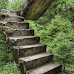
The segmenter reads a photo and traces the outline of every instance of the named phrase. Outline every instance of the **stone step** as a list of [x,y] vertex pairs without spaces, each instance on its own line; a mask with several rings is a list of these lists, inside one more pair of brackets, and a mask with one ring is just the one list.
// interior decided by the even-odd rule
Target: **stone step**
[[36,36],[17,36],[13,37],[7,37],[8,43],[9,41],[10,46],[16,46],[29,45],[40,43],[40,37]]
[[20,11],[13,10],[7,9],[1,9],[0,12],[5,13],[11,15],[20,15]]
[[5,15],[4,19],[1,19],[0,21],[6,22],[6,23],[10,21],[24,21],[24,17],[20,16],[11,15],[5,14]]
[[[3,33],[4,33],[4,38],[6,38],[6,40],[9,44],[9,46],[12,52],[13,56],[13,57],[15,61],[19,66],[20,70],[21,70],[22,74],[56,74],[60,73],[62,69],[62,65],[58,64],[60,63],[52,62],[53,60],[53,54],[46,52],[46,45],[44,45],[40,44],[40,37],[36,36],[32,36],[34,35],[34,30],[30,30],[29,27],[29,23],[25,23],[24,21],[24,17],[20,16],[20,12],[15,10],[13,10],[1,9],[0,12],[4,13],[2,17],[1,15],[0,23],[4,24],[3,26],[5,30]],[[8,29],[5,28],[8,27]],[[9,31],[7,30],[10,29]]]
[[29,29],[29,23],[22,22],[10,21],[5,25],[8,26],[14,29]]
[[36,68],[30,70],[25,73],[28,74],[58,74],[60,71],[61,73],[62,67],[63,66],[56,62],[52,62],[47,64],[46,64]]
[[13,46],[12,52],[13,54],[14,60],[15,58],[16,64],[18,62],[18,58],[29,56],[34,55],[39,53],[46,52],[46,45],[38,44],[33,44],[35,45],[30,45],[18,46]]
[[34,34],[34,30],[28,29],[13,29],[15,30],[11,31],[6,30],[6,33],[8,37],[13,36],[33,36]]
[[[38,54],[35,55],[19,58],[20,69],[24,71],[24,74],[25,74],[25,71],[38,67],[46,63],[51,62],[53,60],[53,54],[45,52]],[[24,71],[25,70],[25,71]]]

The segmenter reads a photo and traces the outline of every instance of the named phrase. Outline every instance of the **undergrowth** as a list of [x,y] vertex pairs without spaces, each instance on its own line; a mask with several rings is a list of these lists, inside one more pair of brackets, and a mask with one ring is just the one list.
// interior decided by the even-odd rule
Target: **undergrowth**
[[[39,41],[43,44],[46,44],[47,46],[47,51],[53,53],[54,53],[54,61],[60,62],[63,66],[63,72],[65,72],[67,74],[74,74],[74,68],[71,67],[74,65],[74,49],[73,51],[74,47],[74,0],[55,0],[46,11],[38,20],[34,21],[29,20],[25,20],[25,22],[29,22],[30,24],[30,29],[34,29],[35,33],[36,36],[40,36],[41,40]],[[12,74],[19,74],[20,72],[19,70],[13,62],[12,60],[12,56],[9,49],[7,44],[3,39],[1,33],[0,36],[0,74],[5,74],[3,73]],[[8,4],[7,9],[10,9],[19,10],[19,8],[23,3],[21,0],[20,1],[19,3],[18,0],[13,1],[15,2],[10,2],[10,4]],[[22,4],[20,3],[22,2]]]
[[25,21],[25,22],[29,22],[30,24],[30,28],[35,30],[35,34],[36,36],[40,36],[41,40],[42,45],[43,44],[46,44],[47,46],[47,51],[53,53],[54,53],[55,57],[54,55],[54,61],[60,62],[63,66],[63,72],[65,72],[67,74],[73,74],[74,72],[74,71],[71,70],[73,64],[74,64],[73,62],[74,58],[73,60],[74,54],[74,49],[73,51],[74,47],[74,31],[73,33],[74,29],[73,31],[74,27],[74,23],[73,19],[74,20],[73,16],[74,16],[73,12],[74,10],[73,11],[74,5],[73,6],[74,1],[72,0],[55,0],[47,10],[41,18],[40,16],[40,19],[36,21],[26,20]]
[[7,41],[4,41],[1,31],[0,34],[0,74],[21,74],[20,70],[18,69],[16,64],[14,63],[12,54],[9,48],[9,45],[5,42]]

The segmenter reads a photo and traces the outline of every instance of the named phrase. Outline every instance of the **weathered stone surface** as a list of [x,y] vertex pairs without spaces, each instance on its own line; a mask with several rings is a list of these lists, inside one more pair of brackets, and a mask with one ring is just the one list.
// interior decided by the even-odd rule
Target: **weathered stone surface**
[[[20,67],[23,69],[23,68],[26,68],[26,71],[37,67],[40,66],[46,63],[51,62],[53,58],[53,54],[45,52],[44,53],[36,54],[37,55],[27,56],[27,57],[19,58],[19,64],[21,65],[22,64],[24,65]],[[24,71],[24,70],[23,71]],[[25,72],[24,72],[25,73]]]
[[5,9],[1,9],[0,12],[11,15],[15,16],[13,15],[18,16],[20,15],[20,11],[13,10],[7,9],[9,10]]
[[36,36],[16,36],[14,37],[8,37],[9,44],[13,46],[18,46],[25,45],[29,45],[36,44],[40,42],[40,37]]
[[[4,34],[3,37],[4,37],[6,41],[8,41],[10,48],[12,51],[14,59],[16,62],[17,63],[19,64],[20,69],[22,73],[23,74],[59,74],[57,73],[61,72],[61,70],[62,66],[60,64],[56,63],[52,63],[53,58],[53,54],[49,53],[46,52],[46,46],[41,44],[40,43],[40,37],[36,36],[30,36],[30,35],[34,35],[34,31],[29,29],[29,23],[20,22],[24,20],[23,18],[16,15],[17,14],[16,11],[10,10],[3,10],[3,11],[5,14],[5,18],[1,19],[0,22],[2,22],[0,28],[3,34]],[[31,3],[31,1],[36,1],[34,0],[29,0],[30,5]],[[29,35],[29,36],[25,36],[25,35]],[[10,14],[11,12],[11,16]],[[46,0],[45,1],[46,3]],[[9,16],[6,16],[7,15]],[[3,24],[4,23],[6,24]]]
[[23,21],[24,21],[24,17],[19,16],[15,16],[14,14],[14,16],[8,15],[6,16],[4,17],[6,18],[1,19],[0,22],[4,24],[5,24],[10,21],[20,21],[18,22]]
[[[6,24],[7,22],[12,21],[24,21],[24,17],[20,16],[19,17],[16,13],[16,11],[12,10],[7,10],[4,9],[0,10],[0,23]],[[11,14],[11,12],[12,12],[12,13]],[[16,14],[16,15],[15,16],[15,14]]]
[[28,73],[25,74],[59,74],[57,73],[61,72],[62,68],[61,70],[62,66],[63,65],[59,65],[61,64],[55,62],[51,62],[51,63],[46,64],[36,68],[32,69],[26,72]]
[[35,45],[30,45],[18,46],[13,46],[13,49],[12,50],[15,61],[18,62],[18,58],[29,56],[34,55],[39,53],[46,52],[46,46],[41,44],[33,44]]
[[0,20],[4,19],[5,17],[5,16],[1,11],[0,13]]
[[25,0],[25,1],[24,5],[20,8],[20,14],[24,16],[26,18],[24,19],[34,20],[38,19],[45,11],[50,5],[54,0]]
[[29,23],[21,22],[14,21],[10,21],[8,22],[7,22],[6,26],[8,26],[14,29],[29,29]]
[[6,33],[8,37],[15,36],[33,36],[34,34],[34,30],[26,29],[15,29],[12,31],[6,32]]
[[8,22],[11,21],[24,21],[24,17],[18,16],[13,15],[15,16],[13,16],[9,15],[5,17],[6,18],[1,21],[5,21]]

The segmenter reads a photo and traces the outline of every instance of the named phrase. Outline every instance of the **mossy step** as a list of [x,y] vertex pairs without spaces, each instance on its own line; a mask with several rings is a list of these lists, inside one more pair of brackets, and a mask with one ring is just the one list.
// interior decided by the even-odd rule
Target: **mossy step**
[[56,62],[52,62],[47,64],[46,64],[38,67],[30,70],[25,73],[28,74],[59,74],[57,73],[61,72],[61,67],[63,66]]
[[[20,64],[20,67],[22,70],[23,68],[26,69],[26,71],[41,66],[42,65],[52,61],[53,58],[53,54],[50,53],[44,52],[43,53],[35,54],[35,55],[27,56],[27,57],[22,57],[22,58],[19,58],[19,64]],[[24,70],[23,70],[24,71]],[[25,73],[25,72],[24,73]]]
[[33,36],[34,34],[34,30],[28,29],[13,29],[13,31],[7,31],[6,29],[6,33],[8,37],[15,36]]
[[8,21],[10,22],[7,22],[6,26],[9,26],[14,29],[29,29],[29,23],[23,22],[12,21]]
[[2,13],[6,13],[12,15],[20,15],[20,11],[7,9],[2,9],[0,10]]
[[13,46],[17,46],[26,45],[30,45],[40,43],[40,37],[36,36],[17,36],[13,37],[8,37],[9,44]]
[[30,56],[44,52],[46,52],[46,45],[43,45],[39,43],[39,44],[28,45],[18,46],[13,46],[12,48],[13,56],[16,62],[18,62],[18,58],[29,56]]

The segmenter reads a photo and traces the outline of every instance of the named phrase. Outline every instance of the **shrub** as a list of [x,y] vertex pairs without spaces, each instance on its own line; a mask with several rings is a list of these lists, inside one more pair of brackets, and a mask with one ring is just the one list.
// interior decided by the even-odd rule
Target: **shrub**
[[16,64],[14,62],[13,64],[13,59],[12,54],[9,48],[9,46],[6,42],[6,41],[3,40],[3,36],[1,35],[1,31],[0,33],[0,74],[21,74],[20,70],[18,69]]
[[19,10],[21,5],[25,4],[24,3],[24,0],[11,0],[13,1],[9,1],[7,8],[8,9]]

